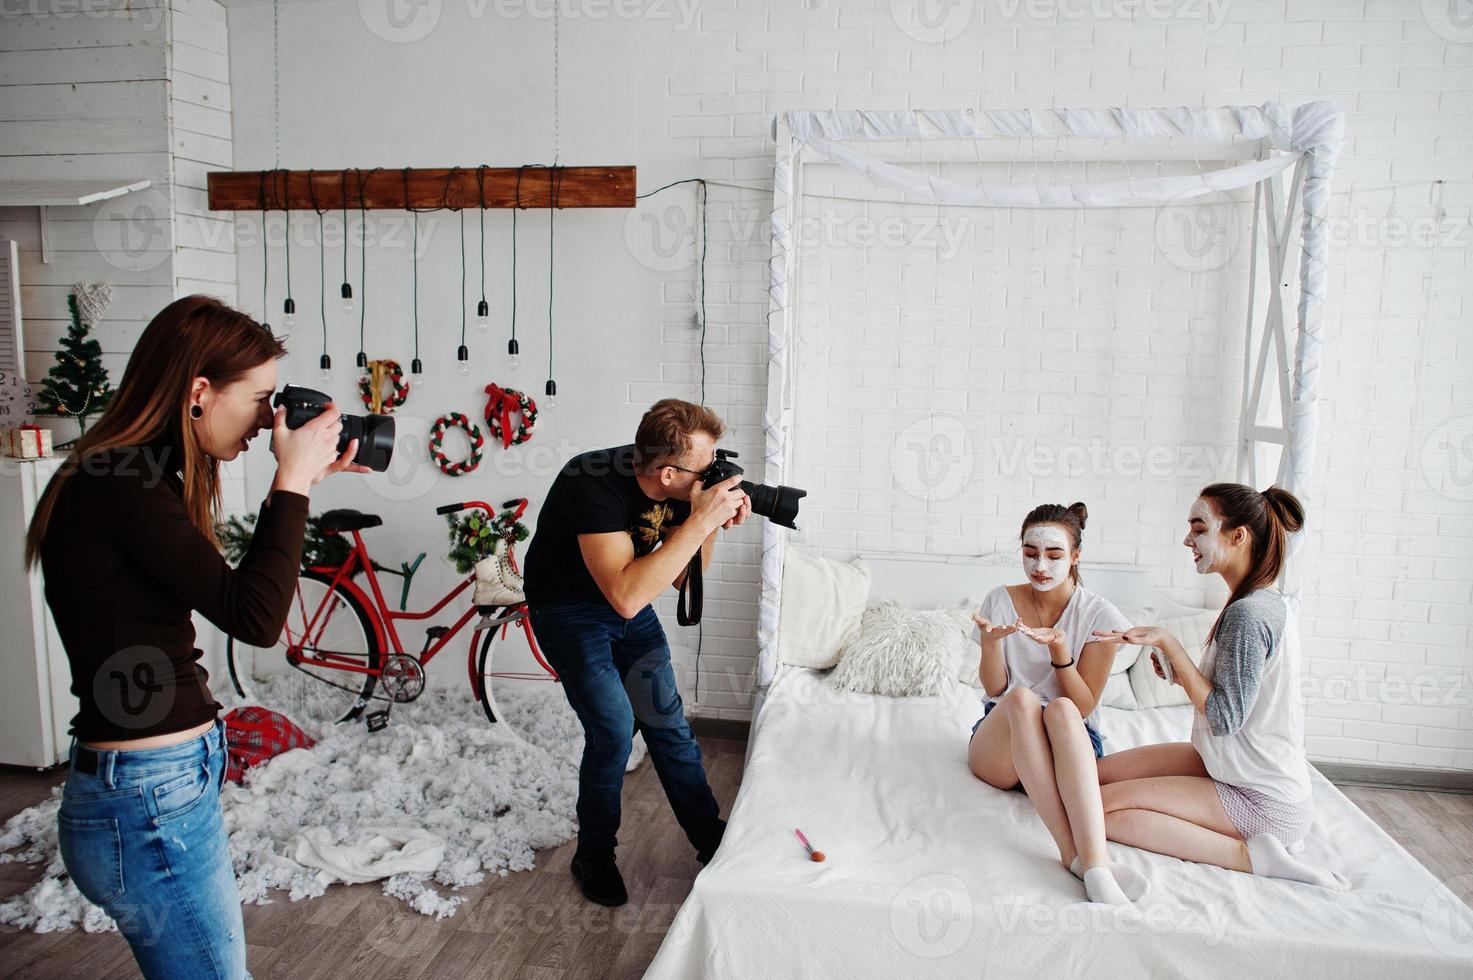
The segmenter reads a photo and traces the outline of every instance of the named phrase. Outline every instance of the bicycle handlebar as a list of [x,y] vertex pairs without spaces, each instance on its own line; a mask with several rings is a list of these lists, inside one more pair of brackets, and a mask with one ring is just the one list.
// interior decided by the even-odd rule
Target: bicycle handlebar
[[[475,507],[479,507],[486,510],[488,514],[494,514],[495,510],[487,503],[480,501],[466,501],[441,506],[436,508],[436,515],[444,515]],[[502,503],[502,509],[514,509],[513,518],[519,518],[525,511],[529,502],[527,498],[516,498]]]

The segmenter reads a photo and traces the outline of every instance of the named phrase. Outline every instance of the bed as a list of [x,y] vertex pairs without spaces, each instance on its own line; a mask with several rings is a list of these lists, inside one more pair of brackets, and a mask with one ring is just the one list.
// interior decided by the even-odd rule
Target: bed
[[[1080,883],[1059,865],[1051,839],[1022,794],[999,791],[973,778],[966,765],[967,734],[983,708],[979,690],[960,683],[942,696],[898,699],[836,692],[817,670],[780,665],[752,727],[746,767],[722,848],[697,878],[645,977],[653,979],[806,977],[969,977],[991,973],[1043,976],[1253,977],[1308,974],[1330,977],[1473,977],[1473,913],[1327,780],[1315,772],[1316,824],[1303,856],[1347,875],[1353,889],[1341,892],[1237,873],[1111,844],[1113,859],[1138,868],[1152,879],[1149,892],[1126,912],[1086,903]],[[1142,710],[1102,709],[1109,750],[1188,737],[1192,708],[1175,706]],[[960,577],[952,564],[878,562],[871,594],[913,603],[936,599],[941,583],[965,578],[975,587],[980,568]],[[1125,606],[1149,578],[1120,571],[1115,576],[1087,573],[1096,589]],[[811,863],[793,835],[797,826],[828,859]],[[1012,569],[994,569],[991,575],[1017,577]]]

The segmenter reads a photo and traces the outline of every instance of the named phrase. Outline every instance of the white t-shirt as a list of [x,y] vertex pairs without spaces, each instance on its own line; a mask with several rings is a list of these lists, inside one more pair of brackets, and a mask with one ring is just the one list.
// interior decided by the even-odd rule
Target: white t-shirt
[[[1195,712],[1191,740],[1211,778],[1236,786],[1254,789],[1285,803],[1296,804],[1311,799],[1312,790],[1304,747],[1304,711],[1300,685],[1300,656],[1296,618],[1282,594],[1272,589],[1260,589],[1228,606],[1232,618],[1225,612],[1218,632],[1232,643],[1236,634],[1245,634],[1244,649],[1236,652],[1237,656],[1255,656],[1263,665],[1259,685],[1245,718],[1234,733],[1215,735],[1207,717],[1201,711]],[[1205,650],[1198,669],[1216,685],[1220,652],[1216,638]],[[1261,647],[1262,637],[1273,632],[1261,624],[1282,615],[1283,626],[1270,651]],[[1283,611],[1265,608],[1270,604],[1282,604]]]
[[[1055,626],[1064,633],[1068,650],[1077,663],[1084,646],[1098,640],[1092,635],[1095,630],[1126,630],[1132,625],[1111,602],[1081,586],[1076,586]],[[1051,664],[1047,647],[1021,634],[1015,633],[1002,638],[1002,650],[1008,677],[1008,690],[1018,687],[1026,687],[1034,691],[1044,704],[1061,695],[1056,670]],[[1006,625],[1017,621],[1020,617],[1006,586],[1001,586],[989,592],[982,602],[978,614],[993,624]],[[1085,719],[1087,726],[1098,732],[1098,704]],[[974,624],[972,634],[973,642],[980,642],[981,629]]]

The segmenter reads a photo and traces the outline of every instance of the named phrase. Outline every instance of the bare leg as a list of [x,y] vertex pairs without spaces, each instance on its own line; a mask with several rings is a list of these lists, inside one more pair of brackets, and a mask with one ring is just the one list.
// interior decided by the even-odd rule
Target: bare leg
[[1019,782],[1018,774],[1013,766],[1011,728],[1008,712],[1000,706],[991,711],[972,735],[969,745],[969,766],[974,775],[996,788],[1008,790],[1017,786]]
[[[1033,806],[1054,839],[1064,866],[1068,867],[1076,854],[1075,835],[1071,828],[1071,819],[1057,783],[1055,749],[1051,742],[1054,733],[1045,728],[1045,718],[1059,701],[1052,702],[1047,709],[1041,709],[1038,697],[1029,689],[1017,688],[1007,694],[998,710],[1008,710],[1012,732],[1013,764]],[[1093,777],[1093,754],[1090,750],[1090,770]],[[1088,741],[1081,724],[1079,734]],[[1103,851],[1103,832],[1101,828],[1101,847]]]
[[1102,789],[1106,834],[1109,840],[1191,861],[1243,872],[1252,872],[1252,866],[1247,847],[1223,808],[1212,780],[1204,776],[1171,775],[1132,779],[1106,784]]
[[1070,698],[1060,698],[1050,702],[1044,712],[1045,729],[1052,748],[1054,763],[1054,795],[1066,815],[1062,824],[1072,830],[1072,846],[1067,850],[1060,846],[1061,860],[1067,868],[1077,853],[1085,870],[1109,863],[1106,847],[1105,822],[1096,762],[1092,745],[1076,705]]
[[1206,769],[1194,747],[1188,741],[1143,746],[1110,754],[1098,760],[1097,772],[1100,785],[1129,780],[1158,776],[1207,776]]

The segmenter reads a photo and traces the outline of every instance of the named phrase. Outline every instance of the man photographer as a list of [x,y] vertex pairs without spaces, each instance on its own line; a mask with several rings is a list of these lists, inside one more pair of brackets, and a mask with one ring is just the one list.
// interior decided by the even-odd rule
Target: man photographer
[[615,859],[624,772],[635,730],[641,731],[672,810],[703,865],[715,853],[725,828],[705,774],[698,746],[684,717],[665,634],[650,603],[669,586],[680,587],[697,550],[703,570],[709,565],[717,530],[741,524],[751,512],[751,500],[739,486],[740,473],[706,488],[699,477],[716,459],[716,442],[726,429],[720,418],[705,407],[675,399],[662,399],[642,417],[633,444],[582,453],[566,463],[547,493],[525,561],[525,593],[537,644],[556,672],[585,733],[577,806],[579,838],[571,869],[587,899],[613,907],[628,899]]

